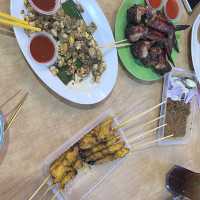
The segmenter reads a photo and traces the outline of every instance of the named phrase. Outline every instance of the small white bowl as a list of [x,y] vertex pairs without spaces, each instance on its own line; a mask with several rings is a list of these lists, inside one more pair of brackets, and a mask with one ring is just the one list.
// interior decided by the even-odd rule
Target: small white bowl
[[[43,32],[39,32],[31,34],[28,45],[28,52],[32,61],[33,61],[39,65],[43,65],[48,66],[52,65],[57,61],[58,55],[58,49],[56,41],[49,33]],[[48,38],[52,43],[54,46],[55,50],[54,55],[50,61],[46,62],[39,62],[33,57],[31,52],[30,47],[32,41],[35,37],[39,37],[37,36],[44,36]]]
[[164,0],[161,0],[161,3],[159,7],[157,8],[153,8],[150,3],[149,0],[145,0],[148,6],[149,7],[155,10],[159,10],[163,7],[164,3]]
[[44,15],[52,15],[56,13],[59,9],[61,6],[61,0],[55,0],[56,4],[55,2],[55,6],[54,9],[49,11],[45,11],[37,7],[33,1],[32,0],[28,0],[30,4],[36,12],[37,12]]

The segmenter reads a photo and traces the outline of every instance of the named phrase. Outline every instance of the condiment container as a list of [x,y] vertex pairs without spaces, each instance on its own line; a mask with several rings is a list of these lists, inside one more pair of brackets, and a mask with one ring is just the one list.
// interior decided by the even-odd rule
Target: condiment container
[[166,16],[169,20],[176,20],[180,19],[181,16],[183,11],[181,10],[183,10],[183,6],[181,1],[179,0],[166,0],[164,4],[164,12]]
[[56,61],[58,57],[58,49],[57,44],[55,40],[49,33],[43,32],[38,32],[40,33],[35,33],[31,34],[29,41],[28,48],[29,54],[32,61],[39,65],[43,65],[48,66],[53,65]]
[[36,12],[40,13],[41,14],[48,15],[52,15],[56,13],[61,6],[61,0],[28,0],[30,4]]
[[165,0],[146,0],[147,5],[151,8],[154,9],[161,9],[162,5],[163,7],[164,1]]
[[4,143],[4,117],[2,112],[0,112],[0,149],[1,149]]
[[[79,172],[77,176],[66,186],[64,191],[59,193],[57,196],[57,199],[62,200],[81,200],[85,198],[97,187],[107,178],[111,175],[111,174],[127,157],[125,158],[113,161],[100,165],[88,167]],[[49,176],[49,167],[53,161],[54,161],[63,153],[71,147],[76,143],[89,132],[108,117],[112,116],[114,120],[114,125],[118,125],[120,123],[113,113],[112,110],[109,110],[102,114],[96,119],[86,126],[76,134],[71,139],[67,141],[60,147],[54,152],[45,160],[43,169],[45,177]],[[118,133],[123,139],[126,143],[126,147],[130,148],[128,141],[124,134],[122,129],[121,128],[118,132]],[[59,190],[57,186],[56,186],[51,190],[56,194],[57,194]],[[48,182],[49,188],[51,188],[52,182],[50,181]]]
[[[195,84],[197,84],[197,82],[195,74],[186,71],[180,68],[176,68],[171,71],[171,72],[166,75],[165,74],[164,83],[162,97],[162,102],[171,99],[174,101],[180,101],[179,97],[183,95],[185,97],[183,101],[190,104],[190,113],[187,119],[186,124],[186,129],[185,134],[182,138],[182,136],[178,137],[174,137],[164,141],[162,141],[158,144],[163,145],[168,145],[185,144],[187,143],[192,132],[192,125],[196,102],[194,97],[195,97],[197,90],[197,88],[195,88]],[[181,86],[182,82],[179,82],[179,79],[185,81],[189,84],[190,87],[184,91],[183,90],[184,95],[183,93],[182,95],[182,91],[178,91],[179,94],[172,94],[177,92],[176,91],[176,90],[172,91],[172,82]],[[165,115],[165,117],[160,120],[159,123],[160,127],[166,123],[166,119],[167,103],[163,105],[162,104],[160,112],[160,116]],[[164,127],[158,130],[158,138],[163,138],[165,135],[165,127]],[[191,82],[188,80],[192,80]],[[187,92],[188,95],[186,95]]]

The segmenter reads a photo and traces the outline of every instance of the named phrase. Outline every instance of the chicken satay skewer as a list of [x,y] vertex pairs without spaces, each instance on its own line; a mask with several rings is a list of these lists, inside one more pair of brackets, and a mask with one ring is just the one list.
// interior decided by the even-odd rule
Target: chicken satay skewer
[[[164,104],[167,102],[165,101],[151,108],[146,111],[139,114],[133,117],[131,117],[125,120],[120,124],[115,127],[111,128],[110,132],[111,131],[116,131],[121,128],[125,127],[127,125],[131,122],[138,119],[152,111]],[[109,123],[112,127],[112,124],[113,120],[112,122],[109,118],[108,120],[103,122],[100,124],[100,128],[103,128],[109,125]],[[94,143],[90,145],[90,143],[88,148],[88,145],[86,149],[92,148],[92,146],[97,145],[95,144],[99,141],[94,142],[95,137],[94,136],[92,142]],[[92,139],[92,135],[90,135],[91,138],[89,139]]]
[[[120,151],[121,148],[125,148],[125,142],[123,145],[122,141],[118,141],[120,142],[115,143],[108,147],[104,149],[100,152],[95,152],[97,153],[92,154],[86,158],[86,162],[89,163],[94,163],[95,161],[96,160],[103,159],[105,155],[106,156],[107,156],[114,153],[118,151]],[[144,139],[144,138],[149,136],[153,134],[151,133],[154,133],[154,131],[159,130],[161,128],[166,126],[168,124],[164,124],[164,125],[158,127],[145,132],[145,133],[140,134],[136,137],[130,140],[132,141],[128,142],[133,145],[134,144],[132,143],[137,144],[139,139]]]
[[[123,142],[119,139],[121,139],[121,135],[117,136],[110,137],[112,138],[108,140],[107,140],[104,145],[104,142],[103,144],[99,144],[92,148],[92,149],[82,153],[83,157],[85,156],[87,157],[91,155],[92,154],[96,153],[105,149],[109,148],[109,147],[121,142]],[[159,120],[165,116],[166,115],[163,115],[159,117],[146,123],[139,127],[144,127],[153,123],[153,122],[157,122],[155,121]],[[145,133],[146,134],[150,133],[162,127],[158,127],[158,128],[151,130]]]

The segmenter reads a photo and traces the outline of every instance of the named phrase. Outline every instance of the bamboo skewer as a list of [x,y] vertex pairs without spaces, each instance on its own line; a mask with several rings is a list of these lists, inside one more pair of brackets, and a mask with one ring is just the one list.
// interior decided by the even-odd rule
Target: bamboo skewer
[[51,200],[55,200],[56,198],[60,192],[60,190],[58,190],[51,199]]
[[22,90],[17,91],[13,96],[12,96],[8,99],[2,104],[0,105],[0,109],[1,109],[6,105],[18,95]]
[[113,44],[102,46],[99,47],[103,49],[108,48],[109,49],[114,48],[118,48],[127,47],[133,45],[130,43],[125,43],[121,44]]
[[53,189],[54,185],[52,185],[52,186],[47,188],[47,189],[43,194],[39,200],[42,200],[48,193],[50,191]]
[[122,128],[127,125],[131,122],[136,120],[149,113],[162,105],[166,103],[166,101],[163,102],[151,108],[146,111],[139,114],[133,117],[126,120],[119,125],[115,127],[114,126],[114,130],[118,130],[118,129]]
[[17,18],[18,17],[15,17],[3,12],[0,12],[0,17],[5,18],[5,19],[14,21],[22,24],[29,25],[28,22]]
[[156,118],[146,123],[139,126],[136,126],[137,129],[142,128],[151,124],[165,117],[165,115],[163,115],[161,116]]
[[49,174],[48,178],[47,176],[40,185],[31,196],[28,200],[31,200],[35,197],[45,184],[47,184],[48,180],[49,182],[50,176]]
[[[140,137],[145,134],[145,135],[149,135],[149,133],[151,133],[161,128],[166,126],[168,124],[164,124],[164,125],[158,127],[145,132],[141,135],[141,134],[135,137],[136,138],[140,136]],[[159,120],[165,116],[166,115],[162,115],[162,116],[156,118],[138,127],[140,128],[144,127],[153,123],[153,122],[157,122],[155,121]],[[121,135],[120,135],[115,138],[121,138]],[[120,141],[118,142],[116,143],[118,143],[122,142]],[[128,134],[127,137],[130,137]],[[133,134],[134,133],[130,134],[133,135]]]
[[4,19],[0,19],[0,23],[8,26],[14,26],[26,29],[27,30],[29,30],[35,32],[39,32],[42,30],[40,28],[34,27],[33,26],[22,23],[16,22],[17,21],[12,21]]
[[7,123],[4,130],[6,132],[11,126],[15,120],[21,110],[23,105],[25,101],[28,96],[28,93],[26,93],[22,99],[17,107],[16,111],[14,113],[11,117],[9,121]]
[[129,140],[131,140],[130,143],[132,143],[140,139],[144,139],[146,136],[150,136],[151,135],[156,131],[168,125],[166,124],[163,125],[158,127],[145,132],[144,133],[137,136],[131,139]]
[[[116,48],[125,46],[129,46],[132,44],[127,42],[129,41],[126,39],[118,41],[117,41],[113,43],[107,44],[100,47],[101,48],[112,48],[116,47]],[[122,44],[123,43],[125,44]],[[121,46],[118,46],[119,45]]]
[[137,146],[131,150],[133,151],[140,150],[149,146],[149,145],[156,144],[158,142],[160,142],[170,138],[174,136],[175,135],[171,135],[158,139],[154,140],[150,142],[145,143],[141,145],[138,145],[138,148]]

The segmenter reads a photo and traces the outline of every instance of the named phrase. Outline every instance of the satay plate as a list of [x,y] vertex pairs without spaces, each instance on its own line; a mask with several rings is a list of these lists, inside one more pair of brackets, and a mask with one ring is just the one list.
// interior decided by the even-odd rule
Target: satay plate
[[[123,65],[128,72],[136,78],[143,81],[155,81],[159,80],[163,77],[159,75],[150,67],[146,67],[136,59],[135,59],[131,53],[131,48],[129,47],[125,47],[121,48],[118,48],[118,54]],[[117,14],[115,26],[115,39],[116,41],[120,41],[125,39],[125,31],[127,24],[127,10],[135,4],[144,5],[145,5],[145,1],[143,0],[123,0]],[[172,59],[175,60],[177,54],[175,50],[173,50],[172,55]],[[180,34],[176,34],[178,41],[180,37]]]
[[[87,167],[80,171],[76,177],[66,186],[64,191],[60,192],[57,196],[58,200],[81,200],[85,198],[97,187],[107,178],[111,175],[114,170],[119,167],[126,158],[125,158],[113,161],[101,165],[95,166]],[[53,161],[54,161],[63,153],[71,147],[76,143],[85,135],[98,125],[100,123],[106,119],[107,117],[112,116],[114,120],[114,125],[118,125],[119,123],[118,119],[111,110],[108,110],[95,119],[95,120],[86,126],[81,130],[73,137],[69,140],[68,140],[45,160],[43,167],[44,175],[45,177],[49,176],[49,167]],[[127,147],[130,148],[128,141],[124,134],[122,129],[121,128],[118,132],[126,143]],[[59,192],[58,186],[55,186],[52,190],[55,194]],[[51,180],[48,183],[50,189],[52,184]]]

